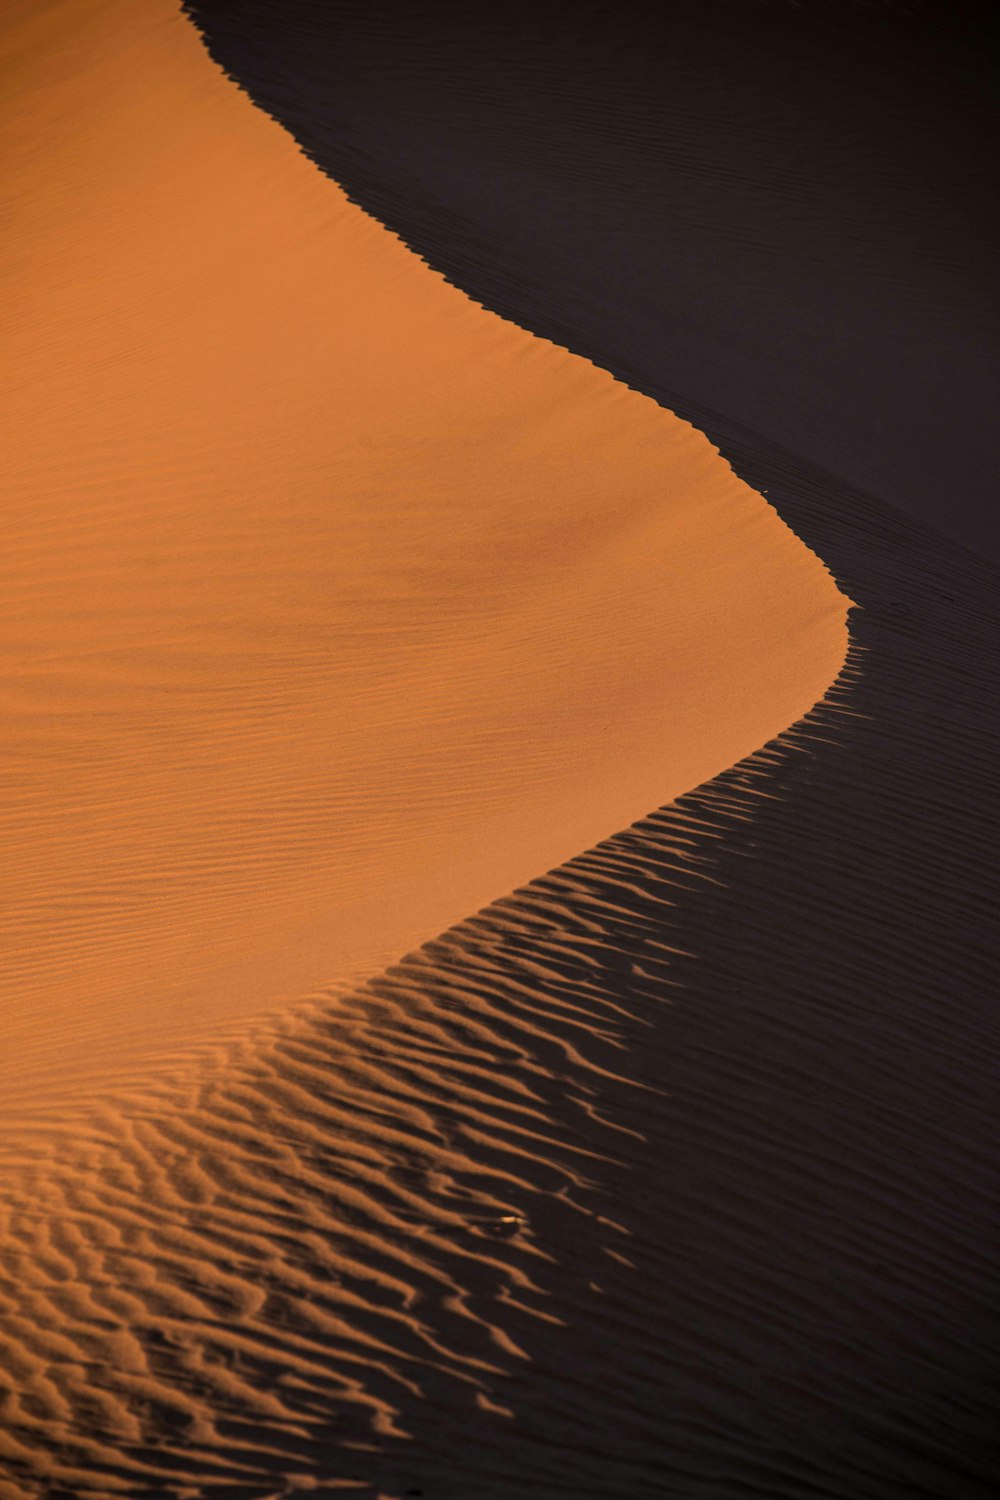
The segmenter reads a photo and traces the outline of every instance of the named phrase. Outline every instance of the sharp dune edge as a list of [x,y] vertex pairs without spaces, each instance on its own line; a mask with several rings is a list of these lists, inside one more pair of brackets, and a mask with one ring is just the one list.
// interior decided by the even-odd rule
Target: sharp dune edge
[[[955,691],[956,661],[981,687],[998,612],[989,572],[774,449],[737,453],[865,603],[848,669],[810,713],[843,658],[843,604],[820,566],[689,430],[643,402],[627,422],[625,393],[576,361],[588,445],[600,434],[632,466],[646,422],[671,441],[650,456],[672,487],[699,452],[692,490],[703,501],[715,476],[742,530],[732,587],[747,590],[746,553],[763,569],[772,554],[790,610],[800,581],[802,617],[774,621],[765,716],[759,692],[730,761],[798,721],[750,759],[680,773],[670,729],[623,733],[605,763],[636,778],[622,825],[643,807],[638,750],[681,791],[703,776],[716,779],[456,927],[379,976],[277,1012],[183,1066],[155,1074],[148,1040],[128,1040],[134,1064],[98,1102],[56,1107],[52,1079],[67,1069],[57,1027],[4,1139],[1,1496],[374,1496],[987,1496],[996,1473],[989,1388],[996,1362],[995,1278],[988,1253],[995,1174],[977,1147],[995,1110],[995,1021],[985,998],[986,954],[923,944],[967,869],[988,869],[990,752],[980,693]],[[257,151],[280,135],[217,77],[167,12],[144,4],[116,12],[146,39],[150,15],[164,15],[153,56],[176,45],[202,90],[230,90]],[[676,687],[654,638],[630,619],[622,657],[648,711],[650,676]],[[558,788],[579,703],[559,706],[531,769]],[[731,622],[698,608],[698,642],[716,627],[723,724],[736,725]],[[480,795],[472,781],[437,789],[435,830],[451,850],[458,802]],[[491,325],[496,362],[516,334],[449,292],[463,334]],[[542,431],[522,360],[493,388],[525,401],[529,431]],[[501,804],[509,836],[536,823],[518,781]],[[96,1019],[78,1066],[92,1084],[110,1064]],[[800,629],[812,621],[808,662],[773,655],[773,639]],[[538,376],[555,408],[563,356],[529,340],[518,346],[555,361]],[[218,939],[253,903],[237,882],[222,907]],[[717,556],[722,525],[702,509],[704,555]],[[207,1038],[239,995],[235,972],[229,997],[203,1019]],[[51,970],[51,1002],[87,981]],[[154,1029],[163,989],[131,1012],[123,1008]],[[354,232],[413,260],[358,215]],[[214,453],[216,472],[232,476],[233,441]],[[175,1050],[187,1037],[165,1029],[156,1046]],[[112,12],[59,6],[57,19]],[[268,452],[258,420],[241,432]],[[588,678],[590,708],[608,678]],[[400,836],[386,814],[386,856]],[[599,815],[609,788],[591,780]],[[506,710],[530,691],[519,677]],[[858,525],[844,541],[845,506]]]
[[6,167],[15,213],[2,255],[13,320],[6,342],[3,686],[10,750],[4,820],[5,1102],[82,1082],[326,983],[374,972],[443,928],[760,746],[817,701],[844,660],[846,603],[822,566],[693,429],[589,365],[483,312],[354,206],[214,67],[190,22],[167,1],[76,0],[7,17]]
[[[0,1495],[278,1495],[316,1488],[396,1493],[389,1449],[411,1443],[415,1399],[447,1423],[467,1412],[502,1437],[514,1414],[497,1388],[529,1360],[522,1330],[562,1331],[570,1308],[550,1276],[586,1224],[579,1268],[628,1263],[595,1199],[595,1176],[636,1133],[605,1120],[599,1084],[633,1087],[592,1050],[616,1049],[614,1012],[571,996],[536,1011],[523,978],[484,996],[422,993],[429,950],[359,991],[343,984],[737,758],[810,708],[843,663],[846,603],[823,568],[692,429],[592,368],[477,309],[352,206],[213,68],[188,20],[151,3],[27,6],[6,23],[10,172],[17,213],[3,268],[15,294],[5,448],[14,461],[6,526],[6,704],[13,726],[7,819],[5,1057]],[[340,994],[275,1011],[277,1000],[340,979]],[[517,934],[516,903],[481,920]]]

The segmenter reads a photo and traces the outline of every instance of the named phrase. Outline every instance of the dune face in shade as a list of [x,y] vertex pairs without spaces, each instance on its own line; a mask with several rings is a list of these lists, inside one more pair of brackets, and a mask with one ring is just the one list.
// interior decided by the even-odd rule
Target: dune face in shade
[[14,211],[0,251],[10,313],[1,440],[9,468],[2,521],[3,705],[8,727],[4,803],[4,1098],[25,1103],[245,1017],[284,996],[376,968],[489,901],[732,764],[798,718],[823,694],[844,661],[846,602],[822,566],[695,430],[591,366],[482,311],[349,202],[211,63],[191,26],[167,1],[75,3],[8,9],[3,29],[4,163]]
[[514,321],[587,358],[689,418],[732,458],[733,444],[755,433],[973,547],[1000,559],[994,427],[1000,394],[992,348],[1000,222],[984,183],[983,143],[993,139],[995,87],[973,15],[960,4],[855,5],[818,0],[701,0],[581,6],[577,0],[519,0],[475,10],[448,0],[187,0],[214,56],[349,194],[471,295]]

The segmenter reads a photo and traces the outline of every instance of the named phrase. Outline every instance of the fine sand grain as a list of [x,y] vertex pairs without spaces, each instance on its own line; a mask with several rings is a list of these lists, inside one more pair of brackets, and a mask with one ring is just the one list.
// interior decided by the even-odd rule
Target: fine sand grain
[[694,429],[588,364],[483,311],[352,204],[218,69],[170,0],[68,0],[7,10],[3,28],[4,166],[12,212],[0,253],[7,300],[2,446],[8,471],[2,520],[3,700],[7,729],[3,824],[3,1106],[40,1102],[169,1052],[318,986],[374,971],[458,919],[736,761],[808,711],[843,665],[846,601],[820,563]]

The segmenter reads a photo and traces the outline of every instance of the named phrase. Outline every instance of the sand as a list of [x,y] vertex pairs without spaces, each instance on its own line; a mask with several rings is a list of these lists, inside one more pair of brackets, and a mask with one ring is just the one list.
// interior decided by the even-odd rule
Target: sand
[[[3,1500],[275,1500],[306,1493],[437,1500],[760,1500],[992,1500],[1000,1484],[996,1423],[1000,1081],[990,889],[1000,837],[995,797],[1000,597],[994,570],[823,467],[833,432],[856,477],[876,473],[858,411],[877,401],[881,469],[933,501],[950,444],[959,476],[975,470],[977,411],[904,370],[887,394],[864,362],[850,398],[842,377],[864,299],[816,298],[807,367],[786,368],[798,282],[785,276],[784,321],[768,327],[744,280],[775,224],[816,208],[810,135],[776,83],[748,113],[742,8],[698,6],[716,83],[686,85],[709,113],[734,89],[743,174],[692,105],[688,135],[705,157],[685,179],[669,134],[679,95],[652,109],[647,80],[659,33],[623,28],[621,8],[557,10],[468,13],[453,34],[420,26],[420,8],[321,7],[318,37],[294,4],[219,6],[236,80],[332,159],[349,137],[352,191],[476,299],[624,374],[659,408],[462,298],[347,203],[206,61],[171,15],[145,0],[84,31],[81,8],[23,9],[40,43],[11,69],[32,101],[19,181],[36,193],[34,257],[17,287],[65,277],[66,344],[37,377],[52,384],[45,440],[24,420],[14,432],[58,483],[26,489],[25,621],[49,632],[46,678],[21,628],[37,713],[15,719],[37,887],[68,918],[9,1016],[35,1022],[0,1140],[0,1495]],[[84,264],[65,222],[87,197],[52,185],[56,132],[39,133],[84,52],[114,121],[88,175],[109,192],[125,136],[137,148],[128,193],[148,214],[96,222],[87,317],[70,295]],[[677,256],[717,332],[712,435],[747,485],[663,405],[683,384],[693,340],[662,337],[679,305]],[[461,891],[487,890],[507,858],[514,891],[491,903],[360,985],[347,977]],[[735,232],[709,215],[711,255],[691,255],[671,211],[705,167],[711,213],[725,216],[728,183],[759,216]],[[881,252],[847,229],[822,243],[848,287]],[[155,875],[176,898],[111,921],[134,885]],[[117,310],[103,268],[117,266],[119,290],[144,267],[158,294]],[[847,663],[804,692],[824,650],[841,667],[845,591],[856,601]],[[896,242],[931,212],[903,195],[886,200]],[[119,1036],[105,1023],[100,964],[117,977]],[[144,132],[123,130],[115,89],[143,77],[130,105]],[[292,932],[316,897],[315,950],[297,950]],[[830,44],[875,14],[834,7]],[[760,490],[837,577],[843,593],[759,498]],[[235,241],[225,272],[205,278],[206,247]],[[79,474],[101,500],[70,526]],[[873,133],[887,173],[912,148]],[[894,339],[872,327],[868,346],[904,364]],[[902,12],[891,10],[893,54],[908,55]],[[518,83],[499,122],[491,103],[503,78]],[[615,828],[668,794],[683,795],[623,832]],[[678,6],[669,64],[686,74]],[[86,153],[82,98],[67,153]],[[103,643],[88,659],[64,644],[87,633]],[[523,207],[556,205],[541,236]],[[225,948],[218,989],[198,965]],[[768,419],[750,434],[736,394]],[[766,33],[787,9],[752,7]],[[160,562],[137,582],[139,542]],[[209,187],[210,144],[229,153]],[[123,765],[145,795],[123,801]],[[176,213],[202,183],[202,213]],[[405,174],[386,144],[408,139]]]
[[[641,824],[493,907],[379,983],[377,997],[398,1020],[448,1036],[379,1088],[435,1142],[471,1144],[444,1193],[502,1196],[502,1208],[473,1201],[432,1265],[451,1269],[450,1290],[416,1300],[430,1328],[456,1338],[451,1313],[471,1309],[464,1330],[489,1368],[484,1405],[419,1356],[416,1388],[391,1400],[403,1437],[379,1436],[361,1458],[339,1451],[335,1469],[389,1495],[615,1497],[988,1500],[1000,1487],[996,1428],[1000,1067],[996,1021],[1000,586],[995,569],[941,533],[996,550],[988,413],[997,403],[989,327],[997,220],[983,191],[984,53],[966,7],[800,4],[583,7],[547,0],[483,11],[473,25],[452,6],[337,5],[336,20],[303,6],[199,4],[214,53],[348,191],[481,302],[575,350],[694,420],[829,566],[855,601],[848,666],[821,706],[776,742]],[[472,1225],[489,1237],[489,1273],[466,1260]],[[317,1045],[331,1058],[345,1045],[327,1017]],[[461,1041],[477,1050],[453,1076],[448,1061]]]
[[217,69],[172,3],[75,2],[9,11],[4,27],[5,163],[13,214],[2,252],[9,313],[2,442],[8,466],[2,545],[8,769],[4,801],[4,1104],[61,1094],[314,990],[376,970],[455,921],[739,759],[809,710],[843,664],[846,603],[821,564],[695,430],[586,363],[482,311],[353,205]]

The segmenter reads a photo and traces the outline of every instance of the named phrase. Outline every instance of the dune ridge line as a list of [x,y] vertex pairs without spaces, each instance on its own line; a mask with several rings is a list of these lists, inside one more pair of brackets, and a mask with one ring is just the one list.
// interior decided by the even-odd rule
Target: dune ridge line
[[845,656],[847,603],[821,565],[693,429],[584,362],[482,311],[358,209],[223,77],[172,4],[79,3],[14,11],[6,26],[16,231],[4,241],[18,315],[7,344],[13,371],[3,436],[14,467],[4,516],[6,673],[3,689],[13,748],[6,819],[6,1105],[95,1080],[322,985],[373,972],[459,919],[736,761],[809,710],[836,676]]

